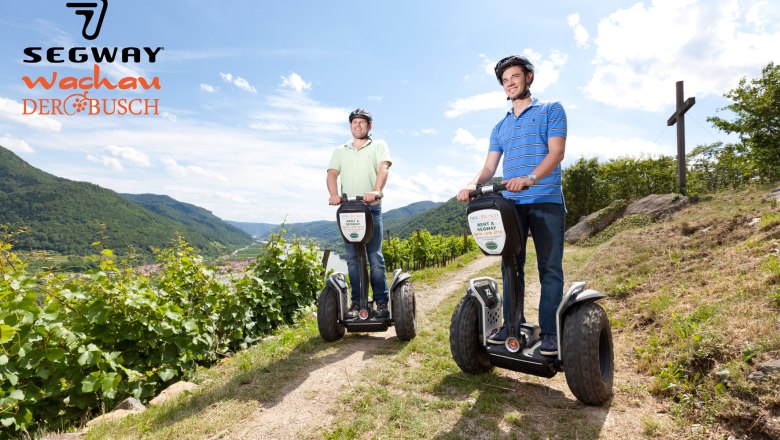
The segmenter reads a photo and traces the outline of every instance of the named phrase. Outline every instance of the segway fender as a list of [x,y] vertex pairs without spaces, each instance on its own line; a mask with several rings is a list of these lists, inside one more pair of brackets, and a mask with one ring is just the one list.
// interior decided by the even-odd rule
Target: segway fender
[[[558,346],[561,347],[561,336],[564,323],[564,317],[568,309],[577,304],[589,302],[594,302],[607,296],[599,291],[591,289],[586,289],[586,282],[579,281],[572,284],[564,296],[557,310],[556,319]],[[561,360],[561,351],[559,350],[557,359]]]
[[390,290],[393,291],[399,286],[404,283],[408,281],[412,276],[408,273],[402,273],[400,269],[396,269],[393,273],[393,277],[391,285]]
[[345,314],[348,307],[347,305],[348,287],[345,277],[344,273],[335,273],[328,276],[327,284],[337,292],[340,300],[338,301],[339,307],[339,313],[340,319],[344,319]]

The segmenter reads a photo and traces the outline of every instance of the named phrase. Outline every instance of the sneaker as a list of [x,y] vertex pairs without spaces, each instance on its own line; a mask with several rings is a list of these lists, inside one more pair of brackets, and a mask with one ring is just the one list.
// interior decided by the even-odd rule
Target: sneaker
[[351,308],[347,311],[346,315],[346,319],[356,319],[359,313],[360,307],[359,301],[353,301]]
[[488,337],[487,342],[491,344],[504,344],[507,338],[508,334],[508,330],[506,325],[504,325],[498,330]]
[[378,319],[387,319],[389,316],[388,303],[386,302],[377,302],[376,305],[376,310],[374,316]]
[[539,354],[546,356],[557,356],[558,352],[557,341],[557,336],[554,334],[542,334],[541,337],[541,344],[539,350]]

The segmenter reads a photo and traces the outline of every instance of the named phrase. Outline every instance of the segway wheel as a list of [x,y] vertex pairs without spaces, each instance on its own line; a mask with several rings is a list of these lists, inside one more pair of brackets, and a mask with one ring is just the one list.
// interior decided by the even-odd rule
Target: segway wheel
[[470,296],[465,296],[456,307],[452,317],[450,329],[450,347],[453,358],[460,369],[466,373],[477,374],[489,371],[492,367],[490,360],[485,348],[481,342],[481,336],[479,316],[479,305],[476,299]]
[[578,305],[568,312],[565,319],[561,344],[561,357],[568,385],[575,397],[587,405],[602,405],[612,397],[614,359],[612,337],[610,325],[606,312],[597,304],[590,302]]
[[397,336],[401,341],[408,341],[412,339],[416,336],[416,304],[412,286],[409,282],[404,282],[391,293],[392,296],[393,318]]
[[318,329],[321,337],[327,342],[335,341],[343,337],[345,333],[345,327],[339,321],[338,292],[329,286],[326,286],[320,293],[318,301],[317,316]]

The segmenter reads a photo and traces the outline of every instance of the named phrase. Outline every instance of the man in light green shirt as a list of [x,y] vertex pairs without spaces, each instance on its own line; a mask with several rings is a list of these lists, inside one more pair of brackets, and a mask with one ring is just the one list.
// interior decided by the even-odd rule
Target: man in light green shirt
[[[352,140],[336,149],[333,153],[328,167],[326,180],[329,193],[329,205],[337,205],[341,204],[341,194],[345,194],[349,197],[362,196],[365,203],[370,204],[373,220],[373,238],[365,245],[370,268],[370,280],[377,318],[387,318],[389,314],[388,306],[389,290],[387,285],[384,258],[382,254],[382,240],[383,234],[381,208],[382,191],[387,180],[391,163],[388,146],[383,140],[372,140],[369,134],[372,127],[372,115],[364,109],[358,108],[351,113],[349,117]],[[355,245],[345,241],[348,271],[352,288],[352,305],[346,317],[354,320],[359,310],[360,294],[359,267]]]

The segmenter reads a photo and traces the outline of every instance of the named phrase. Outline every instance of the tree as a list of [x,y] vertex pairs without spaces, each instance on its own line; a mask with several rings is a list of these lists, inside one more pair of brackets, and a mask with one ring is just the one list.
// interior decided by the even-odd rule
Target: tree
[[780,67],[771,62],[762,69],[762,77],[748,81],[747,77],[741,79],[737,88],[729,91],[724,96],[730,99],[733,103],[724,108],[733,112],[737,116],[732,122],[715,116],[707,118],[714,126],[727,133],[738,133],[742,147],[756,179],[763,182],[774,182],[780,179]]
[[566,223],[567,228],[577,223],[580,218],[606,206],[609,202],[605,186],[599,178],[600,165],[597,158],[586,159],[581,157],[577,162],[563,170],[563,190],[566,201],[567,212]]

